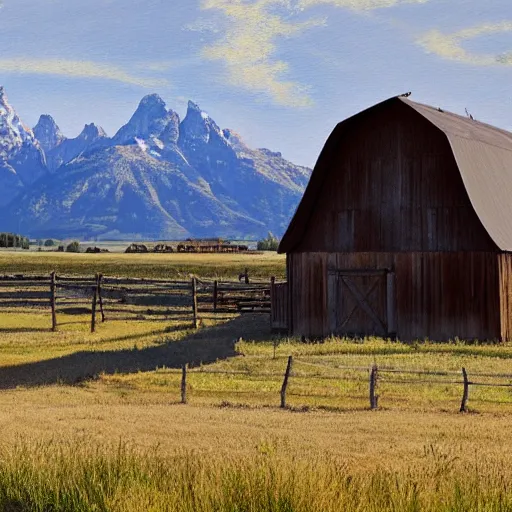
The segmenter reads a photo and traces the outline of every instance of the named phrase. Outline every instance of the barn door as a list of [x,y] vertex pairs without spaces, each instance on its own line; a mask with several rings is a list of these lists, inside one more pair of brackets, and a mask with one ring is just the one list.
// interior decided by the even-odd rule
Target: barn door
[[328,275],[329,315],[330,330],[333,335],[363,337],[367,336],[394,337],[395,333],[395,297],[394,274],[387,269],[379,270],[356,270],[330,270]]

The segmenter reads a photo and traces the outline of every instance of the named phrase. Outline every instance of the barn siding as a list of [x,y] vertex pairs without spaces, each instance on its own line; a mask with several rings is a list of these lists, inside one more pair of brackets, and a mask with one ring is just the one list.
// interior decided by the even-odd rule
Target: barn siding
[[[475,252],[429,252],[393,253],[389,252],[343,253],[310,252],[288,254],[288,270],[292,333],[314,337],[330,335],[327,281],[329,268],[342,269],[393,269],[396,275],[396,306],[397,336],[404,340],[422,339],[428,336],[431,340],[464,339],[500,339],[504,336],[509,339],[512,326],[512,318],[509,312],[506,323],[500,320],[500,287],[508,292],[502,295],[512,302],[512,261],[510,257],[499,260],[500,256],[493,253]],[[510,311],[510,307],[501,300],[501,310]]]
[[501,336],[503,341],[512,341],[512,254],[508,253],[499,254],[499,270],[500,274],[499,278],[500,284],[500,302],[501,324]]
[[301,241],[293,250],[300,252],[321,251],[330,252],[411,251],[498,251],[496,246],[483,226],[472,206],[446,136],[420,115],[400,102],[376,110],[370,115],[361,115],[344,137],[332,158]]

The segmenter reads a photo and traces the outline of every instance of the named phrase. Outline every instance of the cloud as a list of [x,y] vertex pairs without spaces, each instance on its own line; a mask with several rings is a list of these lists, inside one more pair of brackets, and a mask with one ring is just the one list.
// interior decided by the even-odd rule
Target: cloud
[[356,11],[366,11],[385,8],[395,7],[404,4],[421,4],[426,3],[430,0],[299,0],[297,5],[301,10],[319,5],[329,5],[335,7],[350,9]]
[[416,41],[428,52],[436,54],[444,59],[482,66],[497,65],[512,65],[512,53],[502,54],[503,55],[478,54],[469,52],[464,48],[463,43],[482,35],[488,35],[506,32],[512,32],[512,22],[504,22],[493,24],[484,24],[449,34],[445,34],[437,30],[433,30],[428,32]]
[[288,63],[273,58],[276,50],[276,39],[295,35],[313,26],[317,26],[323,22],[316,20],[293,24],[285,21],[281,15],[272,10],[276,8],[290,9],[290,2],[286,0],[260,0],[248,3],[241,0],[204,0],[203,9],[220,9],[229,20],[224,37],[218,42],[203,49],[202,55],[209,60],[219,60],[225,62],[229,83],[259,93],[267,94],[278,104],[289,106],[303,107],[311,104],[306,88],[284,78],[289,68]]
[[166,85],[167,81],[163,79],[142,78],[132,75],[123,69],[112,65],[100,64],[88,61],[77,61],[57,59],[44,59],[40,60],[34,59],[21,58],[17,59],[0,59],[0,71],[8,73],[55,75],[77,78],[83,78],[112,80],[142,87],[152,87]]
[[[290,22],[294,14],[319,5],[326,5],[358,11],[365,11],[396,6],[401,4],[424,3],[430,0],[203,0],[202,8],[206,10],[216,9],[221,11],[227,19],[227,26],[221,40],[204,48],[202,54],[206,59],[222,61],[226,65],[228,83],[244,89],[269,96],[275,102],[283,106],[302,107],[311,105],[312,101],[308,94],[308,88],[286,78],[289,68],[289,63],[275,58],[278,40],[296,35],[312,27],[324,25],[326,21],[315,19],[300,23]],[[189,29],[217,33],[218,29],[212,28],[212,24],[202,20]]]

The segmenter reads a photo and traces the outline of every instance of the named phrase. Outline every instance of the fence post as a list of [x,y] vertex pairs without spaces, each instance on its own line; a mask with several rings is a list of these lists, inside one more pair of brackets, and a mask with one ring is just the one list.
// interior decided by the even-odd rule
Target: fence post
[[186,382],[187,376],[187,364],[184,364],[182,367],[181,391],[181,401],[182,405],[187,403],[187,395],[186,397],[187,391],[187,386]]
[[286,395],[288,384],[289,378],[291,373],[293,360],[293,356],[289,356],[287,365],[281,390],[281,403],[280,407],[282,408],[286,408]]
[[51,296],[51,306],[52,326],[52,332],[55,332],[57,330],[56,307],[56,273],[52,271],[51,276],[50,288]]
[[245,284],[250,284],[248,270],[248,268],[245,268]]
[[464,387],[462,400],[460,410],[460,412],[467,412],[468,408],[467,407],[468,398],[469,394],[469,382],[467,373],[465,368],[462,368],[462,371],[464,383]]
[[103,276],[101,273],[97,275],[97,288],[98,298],[101,316],[102,318],[102,324],[106,320],[104,312],[103,302],[101,290],[102,284]]
[[192,299],[193,305],[192,303],[193,309],[193,326],[196,330],[198,327],[198,314],[197,293],[197,281],[196,277],[192,277]]
[[370,410],[374,410],[378,408],[378,396],[376,395],[376,391],[378,375],[378,369],[375,364],[371,369],[370,374]]
[[271,332],[273,332],[273,328],[275,315],[275,282],[276,278],[273,276],[271,277],[270,288],[270,324]]
[[217,310],[218,294],[218,281],[216,280],[214,281],[213,296],[213,310],[215,314]]
[[96,329],[96,314],[97,294],[98,294],[97,277],[96,278],[96,286],[94,286],[93,296],[92,301],[91,324],[91,333],[94,333]]

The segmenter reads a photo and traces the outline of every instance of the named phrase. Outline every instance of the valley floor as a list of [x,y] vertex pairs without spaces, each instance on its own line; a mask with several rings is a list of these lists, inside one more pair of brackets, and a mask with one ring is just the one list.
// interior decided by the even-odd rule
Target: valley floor
[[[58,314],[58,333],[50,332],[48,308],[0,309],[0,508],[24,504],[19,510],[36,510],[42,500],[54,510],[428,510],[482,510],[485,503],[494,504],[492,510],[509,510],[512,505],[512,446],[508,427],[512,418],[511,387],[475,387],[470,390],[469,413],[459,413],[462,390],[460,371],[464,366],[470,374],[501,374],[500,379],[478,376],[478,381],[512,383],[512,346],[453,343],[402,343],[373,339],[362,342],[334,339],[314,345],[270,336],[267,315],[228,315],[221,320],[204,317],[202,328],[193,331],[190,312],[157,320],[148,316],[137,320],[109,319],[90,334],[88,314]],[[141,453],[153,453],[130,462],[128,498],[116,501],[125,490],[116,482],[111,493],[101,497],[107,505],[94,509],[100,497],[90,495],[80,464],[102,466],[101,457],[118,457],[120,444]],[[379,410],[368,411],[368,369],[375,364],[380,368],[429,371],[449,374],[425,376],[411,374],[384,376],[378,386]],[[285,410],[279,408],[281,385],[289,354],[295,356]],[[55,504],[55,490],[70,487],[88,506]],[[148,460],[160,467],[161,486],[155,479],[154,488],[135,471],[148,471]],[[189,362],[186,405],[180,403],[181,365]],[[51,463],[61,457],[78,461],[67,476]],[[17,265],[10,255],[0,254],[0,274],[11,272]],[[172,481],[184,484],[171,496],[163,490],[173,471],[179,471]],[[273,255],[252,264],[254,269],[283,264]],[[17,264],[41,271],[37,254]],[[229,479],[214,485],[216,496],[208,494],[207,477]],[[216,266],[204,267],[209,275],[232,264],[211,259]],[[52,473],[47,484],[34,476],[46,471]],[[83,261],[81,256],[75,260],[62,258],[61,266]],[[26,480],[10,478],[22,471]],[[196,489],[184,491],[193,479]],[[269,488],[273,496],[257,494]],[[43,265],[59,265],[58,258]],[[322,491],[311,493],[311,485]],[[35,493],[29,500],[27,488]]]

